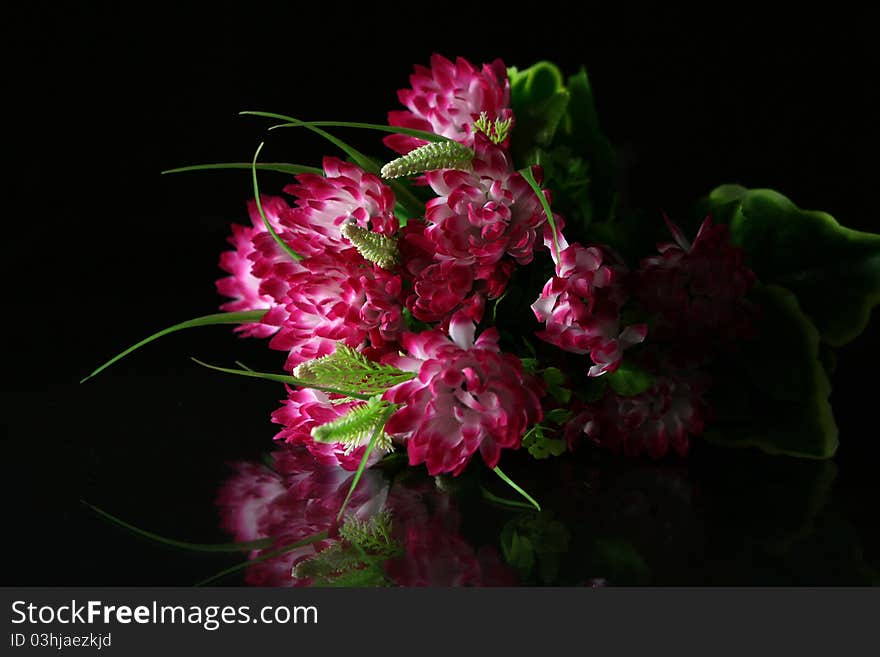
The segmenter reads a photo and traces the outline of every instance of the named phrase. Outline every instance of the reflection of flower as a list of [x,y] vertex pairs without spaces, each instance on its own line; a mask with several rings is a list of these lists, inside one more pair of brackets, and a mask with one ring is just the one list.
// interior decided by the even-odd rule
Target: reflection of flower
[[631,456],[662,457],[671,448],[680,455],[686,455],[689,448],[689,436],[701,436],[709,407],[702,398],[708,388],[706,378],[696,373],[657,377],[655,384],[649,390],[634,396],[619,395],[609,388],[598,402],[587,404],[587,408],[572,419],[566,427],[566,436],[571,446],[583,435],[596,445]]
[[[297,586],[313,584],[311,577],[295,577],[294,566],[322,559],[324,554],[339,555],[343,540],[336,532],[335,518],[351,484],[353,474],[324,459],[317,460],[302,446],[286,446],[273,454],[273,467],[247,463],[237,465],[235,474],[220,490],[218,501],[224,527],[239,541],[275,538],[274,546],[250,553],[252,560],[323,531],[329,531],[328,538],[252,565],[247,569],[246,582],[253,585]],[[371,520],[388,513],[392,524],[392,538],[399,543],[398,555],[381,565],[381,571],[390,583],[403,586],[454,586],[503,585],[515,583],[509,570],[502,565],[494,548],[484,547],[476,551],[459,533],[460,517],[451,499],[428,481],[401,481],[390,487],[376,470],[366,470],[346,510],[346,516],[368,526]],[[296,571],[311,572],[308,567],[299,567]]]
[[[412,88],[399,90],[398,97],[407,110],[389,112],[388,125],[412,128],[434,133],[470,145],[473,139],[472,122],[484,112],[489,120],[509,118],[510,94],[506,68],[501,60],[497,60],[478,69],[460,56],[454,63],[438,54],[431,56],[431,68],[416,65],[414,74],[409,78]],[[426,142],[399,133],[385,138],[386,145],[400,153],[406,153]]]
[[389,419],[386,432],[406,440],[410,464],[426,463],[429,473],[433,475],[445,472],[460,473],[478,449],[489,468],[497,465],[502,448],[517,448],[527,428],[541,419],[542,414],[535,383],[523,370],[519,359],[499,351],[497,332],[493,329],[486,330],[474,342],[474,324],[460,317],[452,320],[449,336],[439,331],[405,334],[401,341],[409,355],[396,357],[390,361],[401,369],[417,373],[417,377],[390,389],[384,397],[389,401],[405,405]]

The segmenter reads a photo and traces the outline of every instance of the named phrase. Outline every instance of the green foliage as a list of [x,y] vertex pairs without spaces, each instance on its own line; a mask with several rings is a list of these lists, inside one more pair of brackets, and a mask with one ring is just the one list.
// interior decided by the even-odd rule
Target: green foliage
[[538,502],[530,495],[502,471],[498,465],[493,470],[499,477],[531,504],[540,512],[541,508]]
[[524,582],[535,578],[541,583],[547,585],[555,583],[559,574],[561,558],[568,551],[570,535],[564,524],[556,520],[549,511],[537,514],[533,513],[521,515],[507,523],[502,530],[500,540],[503,557],[508,564],[516,570]]
[[293,371],[293,375],[308,386],[319,385],[357,393],[361,398],[383,393],[390,387],[414,378],[414,373],[402,371],[392,366],[371,361],[362,354],[339,341],[332,354],[300,364]]
[[733,241],[745,249],[748,264],[763,282],[784,286],[796,295],[799,305],[816,326],[823,341],[833,346],[841,346],[858,336],[867,326],[872,308],[880,301],[880,235],[856,231],[843,227],[828,213],[800,209],[786,197],[772,190],[762,189],[751,190],[735,185],[725,185],[714,189],[701,205],[701,211],[712,214],[715,219],[729,225]]
[[293,250],[277,233],[263,210],[257,175],[257,159],[265,143],[261,143],[256,150],[252,164],[252,182],[256,206],[266,228],[278,246],[295,261],[301,260],[302,256]]
[[559,456],[567,451],[567,446],[565,440],[561,438],[552,438],[546,434],[546,427],[540,424],[536,424],[528,430],[523,438],[522,444],[533,457],[540,460],[545,459],[551,456]]
[[656,379],[651,373],[637,367],[630,362],[624,361],[615,372],[606,374],[604,378],[608,378],[608,385],[618,394],[622,396],[634,396],[645,392],[653,387]]
[[481,112],[478,118],[474,123],[476,130],[483,133],[495,144],[501,144],[506,140],[513,123],[512,118],[502,120],[500,117],[495,119],[494,122],[490,121],[486,112]]
[[752,295],[761,308],[757,339],[747,346],[738,362],[740,378],[735,371],[718,378],[739,382],[734,393],[719,399],[719,423],[705,435],[711,441],[730,446],[755,446],[769,453],[812,458],[828,458],[835,453],[838,443],[838,433],[829,401],[831,386],[820,358],[818,331],[801,309],[794,294],[779,286],[767,285],[756,288]]
[[593,221],[606,221],[613,218],[616,195],[615,188],[616,165],[612,148],[600,129],[589,79],[584,69],[565,80],[560,70],[550,62],[541,62],[525,70],[509,69],[512,103],[517,119],[512,147],[515,162],[541,164],[548,179],[553,181],[554,203],[569,221],[570,227],[584,229]]
[[552,241],[553,251],[556,261],[558,261],[560,251],[558,237],[558,230],[555,222],[555,218],[551,209],[548,201],[544,193],[538,184],[535,178],[531,166],[520,171],[520,173],[533,190],[540,201],[552,233]]
[[235,324],[258,323],[268,310],[250,311],[227,313],[220,313],[200,317],[177,324],[157,332],[126,349],[97,368],[79,382],[82,383],[95,376],[113,364],[140,348],[159,338],[174,332],[190,328],[223,324]]
[[542,377],[548,392],[552,397],[563,404],[567,404],[571,398],[571,390],[563,385],[566,383],[566,378],[562,371],[555,367],[548,367],[543,370]]
[[346,454],[368,442],[376,431],[380,432],[375,446],[386,451],[391,450],[391,438],[382,429],[394,405],[382,399],[380,395],[376,395],[360,405],[352,408],[343,416],[313,428],[311,434],[315,441],[326,443],[338,443],[346,446]]

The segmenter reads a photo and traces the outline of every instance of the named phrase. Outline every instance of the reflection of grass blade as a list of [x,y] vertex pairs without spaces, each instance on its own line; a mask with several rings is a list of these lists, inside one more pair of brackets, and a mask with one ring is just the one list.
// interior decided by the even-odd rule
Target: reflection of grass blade
[[543,192],[537,183],[530,166],[520,171],[520,173],[536,194],[541,204],[552,232],[552,239],[554,255],[554,260],[559,264],[559,246],[557,233],[558,233],[554,217],[551,208]]
[[205,326],[224,324],[234,324],[255,323],[260,321],[267,311],[266,309],[259,310],[212,314],[183,322],[164,329],[140,341],[106,362],[80,381],[82,383],[95,376],[108,367],[137,349],[165,335],[184,329]]
[[255,166],[257,170],[270,171],[295,175],[303,173],[310,173],[319,175],[323,175],[323,171],[319,168],[302,165],[286,163],[258,163],[255,165],[252,163],[215,163],[192,165],[180,167],[162,171],[161,174],[167,174],[211,170],[219,170],[242,169],[250,170]]
[[256,163],[264,143],[260,143],[254,155],[252,166],[253,189],[255,198],[256,206],[266,228],[280,248],[290,256],[295,261],[302,260],[302,256],[297,253],[286,243],[281,238],[274,229],[263,209],[258,185]]
[[383,432],[388,419],[393,412],[397,409],[396,405],[391,405],[379,420],[367,445],[346,497],[337,515],[337,522],[341,519],[349,501],[365,470],[369,457]]
[[196,363],[206,368],[225,373],[251,377],[314,389],[333,394],[337,394],[353,398],[365,400],[369,400],[371,398],[356,391],[339,389],[316,384],[287,375],[258,372],[247,369],[240,370],[221,367],[209,364],[194,358],[190,358]]
[[495,495],[485,488],[480,488],[483,498],[490,502],[507,507],[522,509],[533,511],[534,507],[530,504],[497,496]]
[[497,465],[493,470],[498,476],[529,502],[540,512],[541,508],[537,501],[505,474],[501,470]]
[[101,509],[81,500],[84,505],[99,515],[119,526],[136,534],[153,541],[173,547],[188,550],[206,552],[215,552],[220,553],[249,551],[270,546],[274,541],[270,538],[238,543],[216,544],[207,544],[193,543],[167,538],[139,528]]
[[293,550],[324,540],[329,536],[327,530],[314,534],[299,541],[262,555],[254,559],[249,560],[223,570],[195,584],[195,586],[203,586],[226,576],[247,568],[252,565],[266,561],[282,555]]
[[[303,127],[317,134],[332,143],[349,156],[358,166],[371,173],[378,174],[380,169],[379,163],[359,151],[344,141],[317,127],[319,125],[333,125],[340,122],[305,122],[290,116],[266,112],[250,111],[244,111],[239,114],[257,116],[276,119],[287,122],[285,124],[273,127]],[[395,193],[398,203],[409,217],[421,216],[420,212],[415,211],[424,204],[409,189],[398,181],[390,181],[390,185]],[[369,124],[345,124],[352,128],[356,125],[371,125]]]

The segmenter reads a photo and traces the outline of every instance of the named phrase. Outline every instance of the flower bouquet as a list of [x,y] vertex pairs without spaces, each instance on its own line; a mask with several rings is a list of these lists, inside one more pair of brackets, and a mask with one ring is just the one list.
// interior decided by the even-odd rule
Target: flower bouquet
[[[880,236],[846,229],[827,213],[805,210],[775,191],[722,184],[696,203],[692,217],[624,210],[617,200],[615,153],[600,128],[587,72],[566,76],[549,61],[521,70],[496,61],[480,66],[435,55],[428,67],[417,66],[385,126],[345,121],[308,121],[266,112],[243,113],[276,121],[275,129],[303,129],[326,139],[337,152],[317,166],[260,161],[261,144],[252,162],[187,166],[173,172],[229,168],[250,169],[254,190],[249,225],[232,225],[231,248],[220,256],[222,312],[174,325],[129,348],[89,376],[162,335],[185,328],[232,323],[240,336],[261,339],[285,355],[282,373],[198,363],[222,372],[283,383],[287,394],[271,420],[281,427],[271,465],[243,464],[219,494],[226,527],[250,554],[248,581],[257,584],[509,584],[517,548],[509,530],[501,550],[473,550],[459,538],[454,496],[469,475],[478,479],[483,500],[506,508],[541,510],[541,502],[502,469],[505,454],[521,448],[536,460],[565,457],[568,452],[600,449],[636,458],[686,457],[694,439],[817,460],[831,457],[838,444],[829,399],[834,350],[862,333],[880,296]],[[337,136],[344,130],[375,130],[395,156],[376,161]],[[257,174],[268,170],[291,176],[280,197],[261,194]],[[519,523],[543,534],[561,552],[566,542],[540,513]],[[491,475],[514,491],[507,497],[485,483]],[[431,568],[425,555],[447,555],[443,569]],[[416,468],[435,479],[406,478]]]

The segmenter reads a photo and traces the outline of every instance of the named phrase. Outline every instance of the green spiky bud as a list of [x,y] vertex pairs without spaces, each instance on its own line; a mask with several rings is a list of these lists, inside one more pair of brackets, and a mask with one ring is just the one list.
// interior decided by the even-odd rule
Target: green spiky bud
[[448,141],[432,142],[411,151],[407,154],[388,163],[381,170],[382,178],[391,179],[414,175],[438,169],[449,169],[470,170],[474,154],[472,150],[457,142]]
[[331,443],[339,443],[345,445],[345,453],[349,454],[355,449],[370,442],[374,434],[379,433],[374,447],[387,452],[392,450],[392,438],[382,430],[388,418],[396,407],[392,404],[381,399],[381,395],[376,395],[364,403],[351,409],[345,415],[316,427],[311,430],[311,436],[316,442]]
[[387,270],[393,269],[399,262],[400,258],[396,237],[383,235],[357,225],[353,219],[349,219],[341,225],[341,232],[364,258]]

